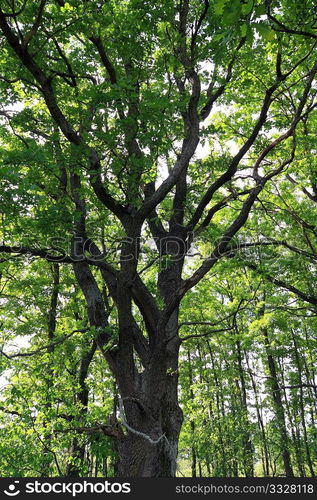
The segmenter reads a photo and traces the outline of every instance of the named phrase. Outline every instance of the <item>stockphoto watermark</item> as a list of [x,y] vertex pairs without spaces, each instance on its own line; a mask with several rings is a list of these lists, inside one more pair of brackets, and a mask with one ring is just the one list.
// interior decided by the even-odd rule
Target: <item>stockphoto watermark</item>
[[2,491],[7,498],[17,497],[20,495],[30,495],[38,494],[42,495],[57,494],[55,495],[66,494],[71,495],[74,499],[77,495],[86,494],[126,494],[131,493],[131,484],[128,482],[120,482],[105,480],[95,481],[85,480],[70,482],[57,480],[49,481],[36,479],[28,482],[18,480],[14,480],[8,485],[4,487]]
[[276,261],[283,256],[283,252],[272,249],[278,247],[285,249],[290,246],[284,242],[271,240],[243,241],[224,236],[213,240],[202,237],[198,238],[192,233],[187,233],[186,238],[174,236],[165,236],[161,238],[128,237],[116,238],[109,241],[95,242],[91,238],[75,237],[71,239],[64,237],[50,237],[41,245],[35,241],[26,245],[10,244],[0,244],[0,253],[24,255],[28,257],[39,257],[54,262],[65,262],[72,263],[84,261],[97,265],[105,260],[126,262],[138,259],[146,264],[148,260],[157,262],[160,267],[166,266],[168,261],[179,261],[188,258],[201,260],[240,257],[247,260],[251,257],[261,261]]
[[283,478],[279,477],[229,478],[135,478],[127,479],[105,478],[54,478],[26,478],[0,478],[0,498],[13,498],[24,499],[32,498],[36,495],[41,495],[37,498],[50,498],[57,495],[61,498],[74,498],[79,500],[83,498],[98,498],[115,496],[117,498],[129,498],[136,499],[153,496],[153,490],[161,496],[171,499],[178,499],[183,496],[187,498],[212,498],[216,499],[232,497],[243,498],[248,495],[258,498],[273,497],[283,495],[289,495],[293,498],[315,498],[317,485],[316,478]]

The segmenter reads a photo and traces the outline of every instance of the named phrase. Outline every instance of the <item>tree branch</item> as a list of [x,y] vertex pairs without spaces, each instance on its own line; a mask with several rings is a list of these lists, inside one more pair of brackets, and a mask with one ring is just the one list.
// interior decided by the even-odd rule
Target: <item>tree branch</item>
[[270,275],[265,271],[258,266],[254,264],[249,261],[243,261],[246,266],[255,271],[265,278],[267,280],[272,283],[293,293],[299,297],[302,300],[311,304],[315,306],[317,305],[317,297],[306,294],[294,286],[289,284],[282,280],[274,277]]
[[0,350],[0,354],[7,358],[8,359],[13,359],[19,357],[30,357],[38,354],[46,350],[50,350],[56,346],[62,343],[66,340],[68,339],[76,333],[83,333],[89,330],[89,328],[84,328],[86,329],[77,329],[57,340],[39,348],[33,351],[22,352],[13,354],[10,355],[5,353],[4,351]]

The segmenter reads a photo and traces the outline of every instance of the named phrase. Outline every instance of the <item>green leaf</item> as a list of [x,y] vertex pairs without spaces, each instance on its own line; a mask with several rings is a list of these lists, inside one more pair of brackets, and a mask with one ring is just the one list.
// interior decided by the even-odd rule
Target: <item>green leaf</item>
[[262,5],[256,6],[254,10],[256,18],[257,17],[259,17],[265,14],[266,14],[266,5],[264,4]]
[[225,5],[227,4],[228,0],[216,0],[214,10],[215,8],[215,14],[218,16],[222,15]]
[[248,25],[244,23],[244,25],[243,23],[240,27],[240,32],[242,37],[246,37],[248,32]]
[[261,36],[265,41],[273,41],[275,38],[275,33],[273,29],[267,25],[263,23],[256,23],[255,26],[256,29]]
[[245,15],[249,15],[252,11],[253,10],[254,0],[247,0],[247,2],[245,3],[243,3],[242,10],[242,14]]

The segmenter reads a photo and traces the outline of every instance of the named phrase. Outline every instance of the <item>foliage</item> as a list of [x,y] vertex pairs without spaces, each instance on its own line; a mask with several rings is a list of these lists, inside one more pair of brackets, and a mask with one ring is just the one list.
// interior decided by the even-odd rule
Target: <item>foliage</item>
[[[316,309],[317,211],[315,9],[314,1],[276,0],[192,0],[170,1],[10,0],[0,3],[0,142],[1,212],[0,305],[1,309],[0,354],[0,475],[5,476],[172,476],[176,474],[208,476],[314,476],[317,467],[316,398]],[[174,451],[179,448],[177,473]]]

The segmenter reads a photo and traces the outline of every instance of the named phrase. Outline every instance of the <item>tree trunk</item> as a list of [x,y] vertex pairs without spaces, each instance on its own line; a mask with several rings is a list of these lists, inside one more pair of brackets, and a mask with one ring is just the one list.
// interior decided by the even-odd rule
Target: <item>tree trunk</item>
[[[241,402],[243,413],[244,426],[242,438],[243,443],[244,455],[244,469],[246,477],[254,477],[254,455],[252,439],[250,429],[247,395],[246,383],[244,373],[240,341],[238,339],[236,342],[236,354],[237,358],[238,370],[240,380]],[[237,335],[238,334],[238,330],[236,330]]]
[[[192,473],[192,477],[197,477],[197,458],[195,442],[195,423],[192,419],[190,422],[191,434],[191,445],[192,461],[191,465]],[[194,403],[194,394],[192,386],[193,384],[193,375],[191,361],[190,352],[188,349],[187,355],[189,370],[189,382],[190,386],[189,393],[190,400]]]
[[[56,326],[57,311],[59,292],[60,280],[59,263],[54,263],[51,269],[53,280],[53,285],[51,293],[50,304],[48,315],[48,337],[49,345],[53,343],[55,334]],[[50,434],[43,439],[43,462],[41,466],[41,476],[44,477],[50,476],[53,456],[52,455],[51,447],[52,435]],[[50,366],[47,372],[46,383],[47,402],[45,405],[46,410],[50,410],[52,406],[52,398],[49,390],[54,384],[54,373]],[[54,351],[54,346],[50,346],[48,350],[49,357]],[[44,421],[43,426],[46,427],[48,422]],[[55,458],[55,463],[58,465]]]
[[[119,439],[117,444],[118,456],[118,475],[122,477],[174,477],[176,473],[176,465],[178,449],[178,442],[183,418],[182,413],[178,400],[178,363],[180,343],[178,335],[178,309],[175,309],[163,330],[156,329],[155,336],[151,342],[151,356],[142,373],[136,371],[135,366],[129,369],[134,381],[126,379],[125,373],[120,370],[117,374],[117,380],[122,403],[121,408],[121,420],[126,420],[125,425],[127,433],[123,438]],[[170,298],[179,282],[181,268],[178,262],[170,268],[161,271],[159,278],[160,290],[163,300],[167,305]],[[125,312],[122,316],[122,329],[125,322],[132,323],[131,308],[126,305]]]
[[[175,477],[176,473],[176,464],[178,444],[178,440],[180,428],[179,415],[175,415],[173,419],[174,425],[174,436],[169,436],[169,439],[164,437],[157,443],[153,440],[153,444],[146,439],[131,432],[125,437],[117,442],[117,447],[119,459],[118,464],[118,477]],[[151,426],[152,431],[155,428]],[[145,426],[144,430],[149,426]]]
[[224,440],[224,436],[226,435],[224,427],[222,422],[222,418],[224,414],[224,410],[223,405],[221,405],[219,394],[221,390],[219,379],[217,373],[217,369],[212,348],[208,340],[207,341],[207,345],[210,356],[213,377],[215,386],[216,398],[216,407],[217,411],[216,418],[218,432],[218,436],[220,447],[221,453],[220,464],[217,463],[217,471],[221,476],[225,477],[228,475],[227,464],[227,459],[226,448]]
[[261,437],[263,448],[262,462],[263,472],[264,476],[270,476],[270,462],[268,442],[261,408],[261,403],[259,400],[259,396],[258,392],[257,385],[254,378],[252,368],[250,365],[249,358],[246,350],[245,352],[245,357],[251,381],[253,391],[254,395],[254,399],[257,417],[257,421]]
[[264,327],[263,332],[267,357],[267,362],[270,375],[270,385],[272,392],[272,399],[273,399],[275,415],[280,439],[280,443],[285,473],[286,477],[294,477],[293,469],[291,463],[291,459],[288,444],[289,441],[287,432],[284,409],[281,395],[281,391],[278,380],[276,364],[271,352],[270,343],[267,329]]
[[295,334],[293,329],[291,329],[294,348],[295,360],[297,368],[298,374],[298,381],[300,386],[299,391],[299,404],[303,433],[307,462],[311,476],[315,478],[315,473],[309,447],[308,440],[308,436],[306,423],[305,416],[305,409],[303,387],[302,362],[297,343]]
[[130,397],[125,394],[121,408],[121,420],[127,430],[126,434],[117,440],[118,465],[117,472],[119,477],[175,477],[178,447],[178,441],[183,418],[178,402],[178,376],[177,371],[161,370],[161,378],[156,370],[150,370],[141,375],[141,388],[136,397]]

